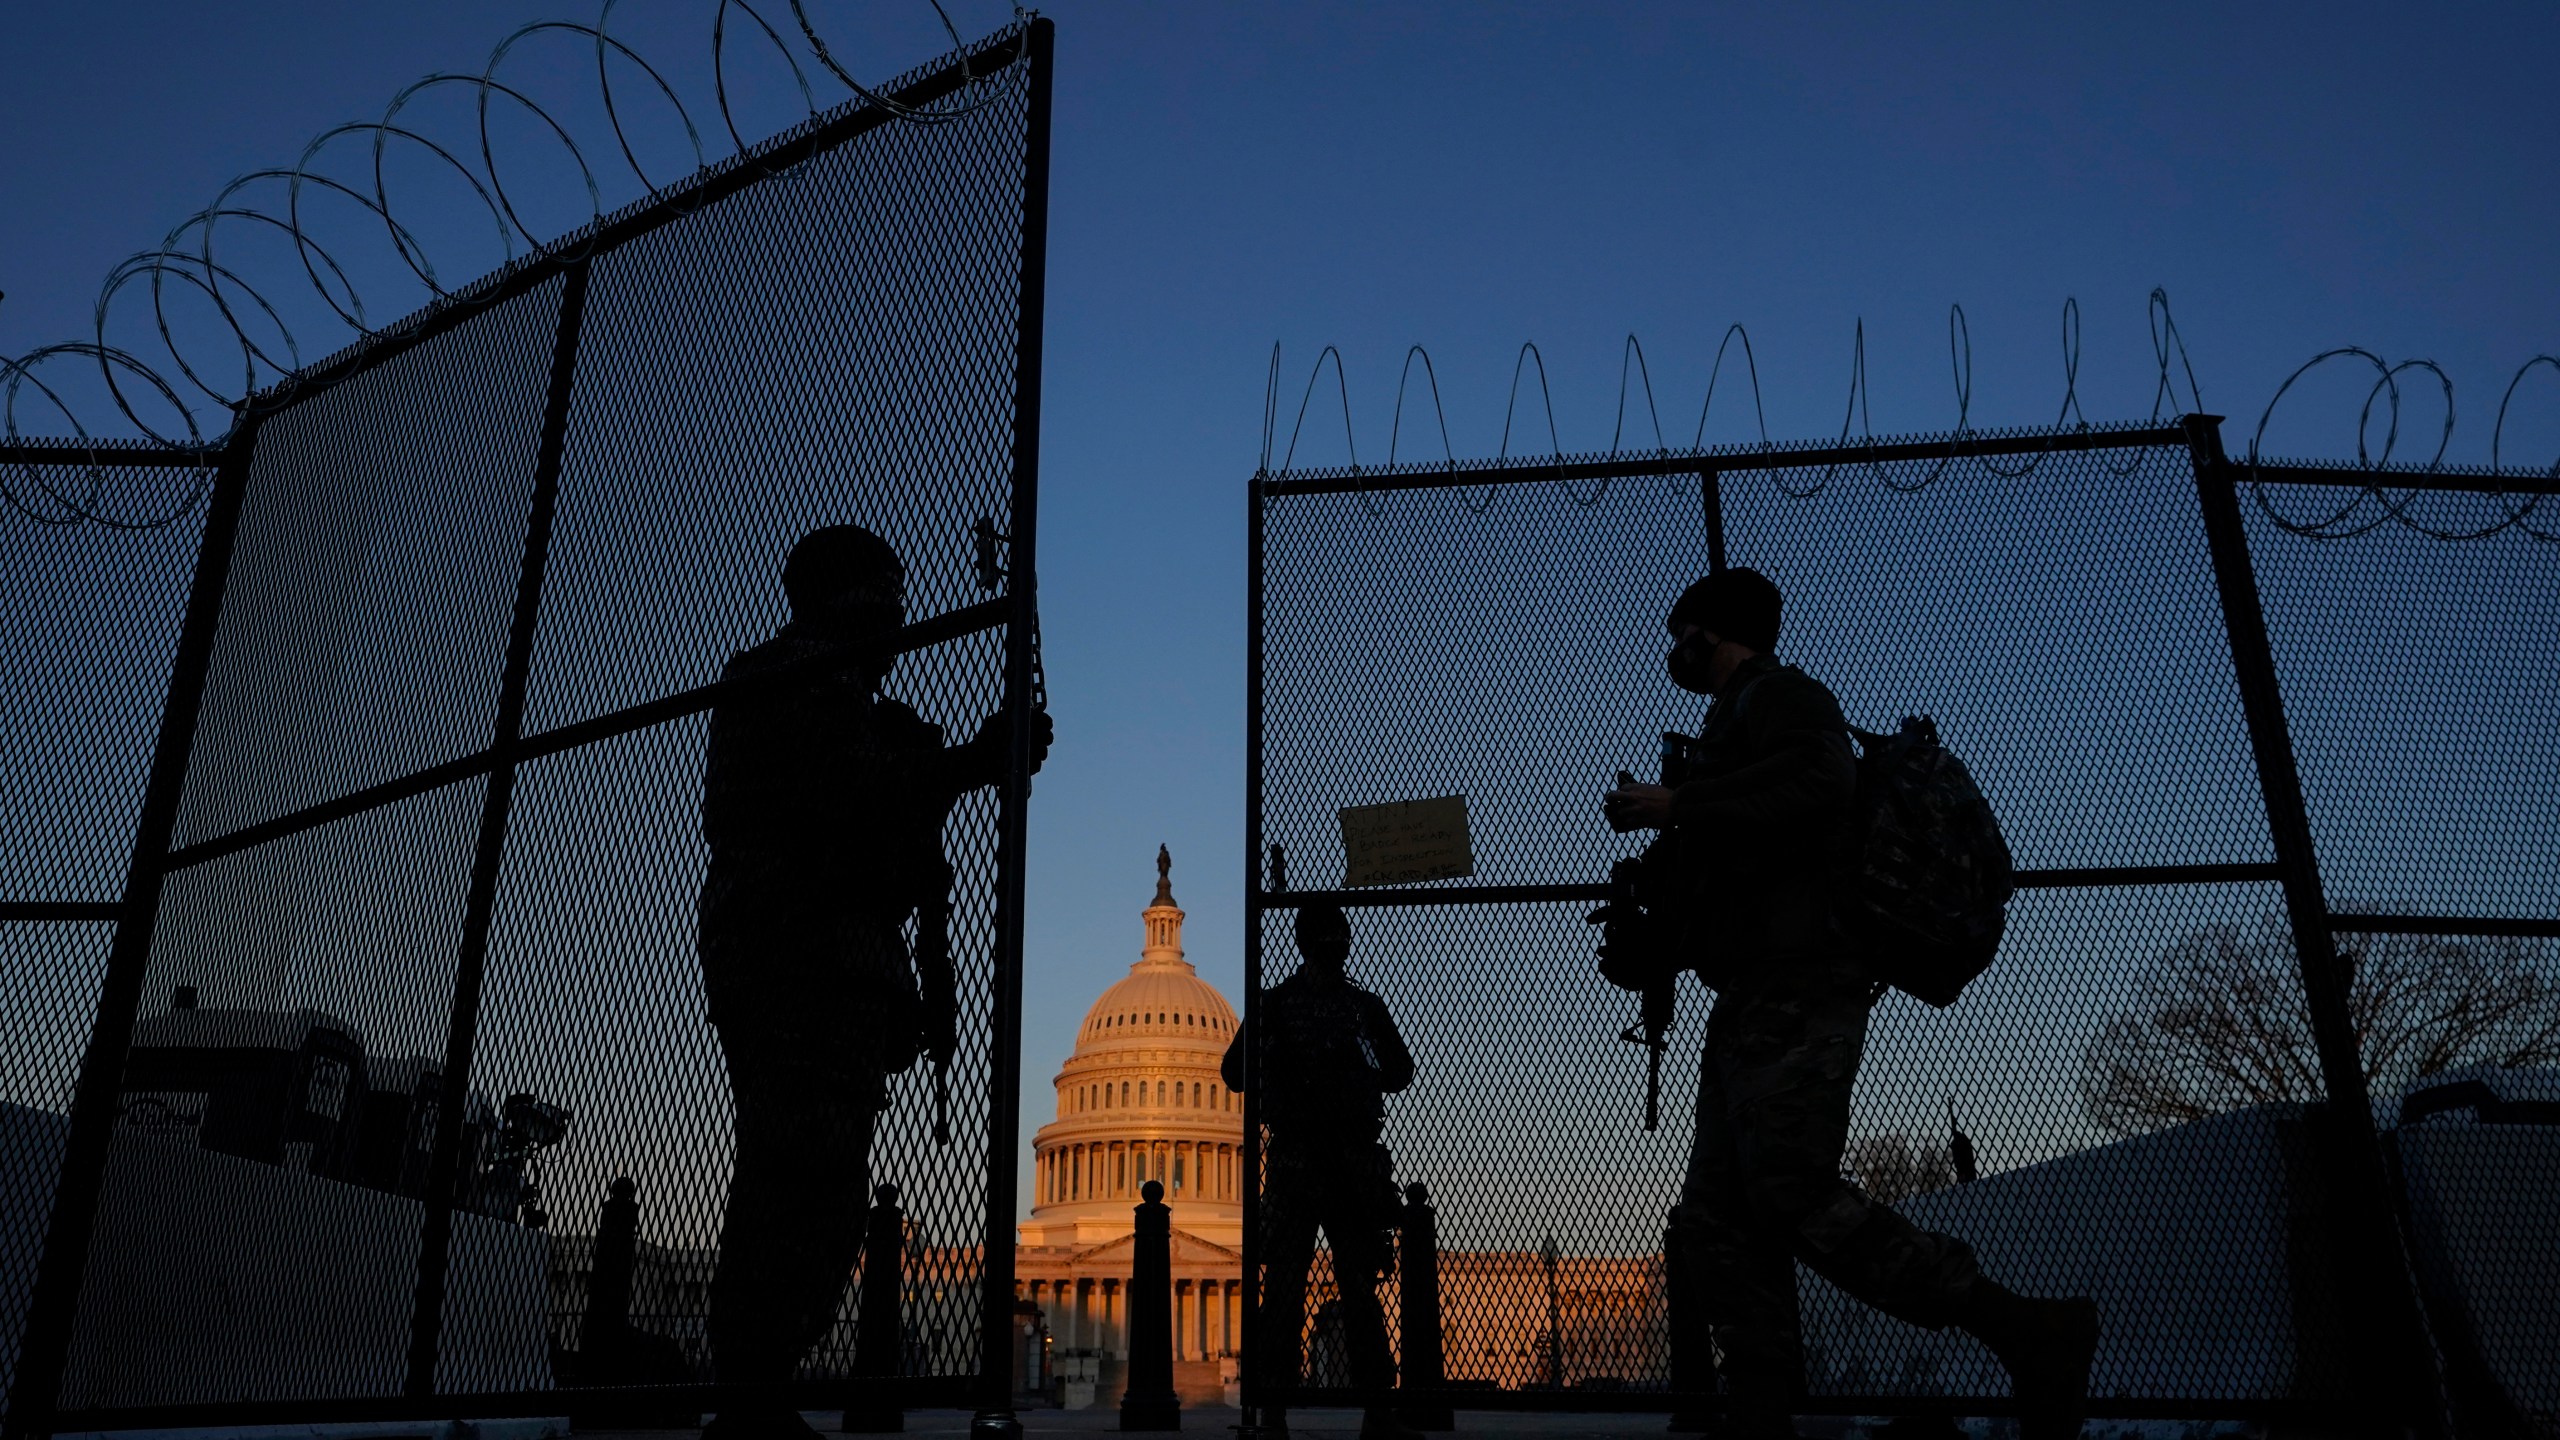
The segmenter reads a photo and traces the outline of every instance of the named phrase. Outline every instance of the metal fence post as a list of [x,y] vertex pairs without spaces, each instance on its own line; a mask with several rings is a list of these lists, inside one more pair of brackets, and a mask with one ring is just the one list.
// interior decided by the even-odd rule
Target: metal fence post
[[1025,926],[1026,807],[1029,794],[1037,616],[1036,530],[1055,23],[1034,18],[1026,33],[1029,61],[1012,465],[1005,697],[1013,748],[1001,793],[991,986],[990,1082],[980,1355],[982,1398],[969,1430],[975,1440],[1019,1440],[1023,1429],[1013,1410],[1013,1323],[1020,1104],[1022,966]]
[[[1260,1359],[1268,1349],[1262,1329],[1261,1272],[1262,1090],[1257,1060],[1261,1036],[1256,1024],[1263,984],[1264,855],[1262,850],[1266,503],[1262,473],[1248,483],[1248,598],[1245,813],[1246,848],[1243,1009],[1242,1028],[1248,1039],[1241,1058],[1244,1075],[1240,1164],[1242,1214],[1240,1312],[1242,1327],[1237,1370],[1242,1433],[1248,1440],[1266,1433]],[[1282,862],[1274,846],[1274,871]],[[1276,873],[1271,882],[1275,889],[1282,881]]]
[[2222,448],[2218,416],[2188,415],[2181,422],[2188,438],[2204,529],[2292,934],[2326,1098],[2330,1180],[2340,1201],[2339,1268],[2368,1311],[2362,1323],[2343,1327],[2372,1348],[2353,1368],[2376,1392],[2367,1398],[2394,1418],[2384,1429],[2449,1434],[2442,1381],[2398,1218],[2400,1206],[2377,1131],[2349,1006],[2353,968],[2336,946],[2265,617],[2237,497],[2239,475]]
[[1179,1431],[1181,1407],[1173,1385],[1170,1241],[1170,1208],[1162,1203],[1163,1184],[1149,1179],[1141,1189],[1143,1203],[1134,1208],[1135,1235],[1126,1315],[1129,1354],[1126,1389],[1120,1406],[1121,1431]]
[[[1425,1184],[1416,1181],[1406,1187],[1399,1248],[1400,1385],[1406,1391],[1435,1392],[1445,1389],[1445,1357],[1437,1251],[1436,1215]],[[1406,1424],[1423,1431],[1453,1431],[1454,1413],[1443,1397],[1425,1403],[1406,1407],[1401,1412]]]
[[114,1128],[120,1112],[122,1080],[149,965],[170,847],[184,790],[260,422],[244,411],[225,443],[209,501],[206,523],[135,833],[119,916],[74,1094],[46,1234],[28,1306],[7,1409],[7,1433],[12,1439],[46,1433],[58,1401]]
[[901,1370],[904,1346],[902,1305],[904,1222],[897,1186],[883,1183],[876,1187],[865,1236],[852,1372],[857,1382],[840,1424],[846,1433],[882,1434],[903,1432],[903,1412],[890,1393]]
[[582,260],[566,267],[509,639],[501,680],[474,862],[469,881],[445,1051],[436,1138],[430,1161],[404,1393],[413,1399],[433,1396],[447,1286],[452,1217],[462,1179],[461,1158],[489,934],[507,831],[532,653],[538,622],[590,267]]

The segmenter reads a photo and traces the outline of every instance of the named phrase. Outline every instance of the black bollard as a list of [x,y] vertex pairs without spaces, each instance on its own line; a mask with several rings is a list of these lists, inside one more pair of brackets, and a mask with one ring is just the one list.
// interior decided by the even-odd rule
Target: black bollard
[[1143,1203],[1135,1208],[1135,1234],[1127,1308],[1128,1384],[1121,1405],[1121,1431],[1179,1431],[1181,1406],[1173,1384],[1170,1240],[1170,1209],[1162,1203],[1163,1184],[1150,1179],[1142,1188]]
[[[1675,1217],[1664,1231],[1663,1252],[1667,1342],[1669,1351],[1670,1388],[1676,1394],[1694,1397],[1710,1397],[1717,1387],[1710,1331],[1697,1294],[1694,1267],[1687,1260],[1683,1232]],[[1703,1433],[1715,1428],[1714,1413],[1693,1399],[1676,1403],[1667,1428],[1675,1433]]]
[[588,1301],[580,1332],[581,1355],[591,1376],[601,1369],[611,1369],[626,1346],[637,1248],[638,1214],[635,1180],[626,1176],[611,1180],[593,1243]]
[[581,1323],[576,1369],[558,1378],[575,1386],[567,1408],[574,1429],[632,1429],[691,1428],[699,1424],[701,1412],[656,1397],[651,1390],[687,1373],[682,1349],[671,1337],[637,1330],[630,1321],[637,1263],[639,1216],[635,1181],[625,1175],[610,1182],[593,1241],[586,1309]]
[[[1425,1185],[1418,1182],[1406,1186],[1399,1254],[1401,1385],[1407,1391],[1438,1392],[1445,1386],[1443,1330],[1437,1256],[1436,1216]],[[1402,1419],[1412,1428],[1425,1431],[1449,1431],[1455,1429],[1452,1408],[1436,1399],[1401,1409]]]
[[897,1186],[877,1185],[865,1234],[850,1397],[840,1427],[846,1433],[875,1434],[903,1432],[903,1413],[891,1392],[902,1367],[903,1329],[901,1309],[904,1233]]

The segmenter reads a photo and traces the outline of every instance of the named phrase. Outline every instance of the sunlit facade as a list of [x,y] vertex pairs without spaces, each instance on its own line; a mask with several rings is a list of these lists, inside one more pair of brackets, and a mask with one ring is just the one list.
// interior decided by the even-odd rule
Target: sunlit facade
[[[1217,1399],[1231,1376],[1242,1330],[1242,1101],[1224,1087],[1217,1068],[1238,1023],[1232,1006],[1185,958],[1167,857],[1160,853],[1157,894],[1143,913],[1144,942],[1139,959],[1085,1014],[1073,1053],[1055,1077],[1056,1117],[1036,1132],[1032,1209],[1018,1231],[1017,1296],[1041,1310],[1059,1377],[1090,1383],[1094,1401],[1107,1404],[1122,1390],[1134,1210],[1146,1180],[1162,1181],[1171,1210],[1177,1388],[1189,1402]],[[1659,1368],[1663,1303],[1658,1256],[1598,1257],[1517,1252],[1442,1253],[1446,1373],[1451,1382],[1509,1387],[1633,1380]],[[1332,1275],[1321,1253],[1310,1288],[1309,1367],[1318,1383],[1347,1383],[1331,1318]],[[1392,1332],[1401,1302],[1392,1279],[1381,1288]]]
[[1171,893],[1168,857],[1160,852],[1157,894],[1143,913],[1144,943],[1136,964],[1093,1003],[1078,1031],[1076,1049],[1055,1077],[1056,1117],[1036,1132],[1033,1204],[1019,1231],[1017,1294],[1041,1308],[1062,1377],[1089,1371],[1103,1399],[1117,1394],[1126,1354],[1126,1298],[1135,1205],[1147,1180],[1161,1181],[1172,1216],[1177,1387],[1190,1399],[1214,1398],[1223,1388],[1219,1360],[1235,1351],[1241,1320],[1241,1099],[1225,1088],[1217,1069],[1238,1022],[1232,1005],[1183,958],[1182,912]]

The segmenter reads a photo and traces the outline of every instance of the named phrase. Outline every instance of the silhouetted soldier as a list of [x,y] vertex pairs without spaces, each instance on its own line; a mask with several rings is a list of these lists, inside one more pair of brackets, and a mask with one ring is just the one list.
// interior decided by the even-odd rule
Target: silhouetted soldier
[[[731,658],[724,680],[792,666],[769,687],[723,699],[709,721],[702,823],[711,858],[699,905],[698,941],[709,1013],[724,1052],[735,1108],[735,1159],[708,1314],[708,1340],[720,1382],[782,1385],[831,1324],[860,1250],[869,1184],[868,1152],[890,1078],[925,1054],[947,1064],[956,1043],[957,993],[947,939],[952,874],[941,843],[947,815],[961,795],[1004,778],[1012,735],[1002,716],[990,718],[967,744],[945,747],[941,730],[881,691],[906,614],[904,565],[885,540],[855,525],[814,530],[792,548],[781,577],[793,617],[772,638]],[[813,1434],[784,1401],[767,1408],[723,1411],[715,1427],[722,1440]],[[1036,720],[1034,768],[1049,748],[1049,720]]]
[[2091,1301],[2025,1299],[1984,1277],[1963,1241],[1921,1230],[1840,1177],[1852,1096],[1877,979],[1830,919],[1830,878],[1852,844],[1857,769],[1839,704],[1825,686],[1774,658],[1782,599],[1773,583],[1753,570],[1728,570],[1694,583],[1670,611],[1669,675],[1683,689],[1714,698],[1679,788],[1624,783],[1605,800],[1613,829],[1667,828],[1659,862],[1675,866],[1687,913],[1665,963],[1696,970],[1718,993],[1707,1027],[1689,1168],[1672,1221],[1709,1320],[1731,1403],[1730,1432],[1748,1438],[1792,1434],[1791,1408],[1804,1383],[1795,1260],[1888,1315],[1936,1329],[1953,1323],[1982,1339],[2010,1371],[2029,1440],[2078,1434],[2098,1321]]
[[[1306,1294],[1319,1226],[1329,1241],[1352,1383],[1362,1390],[1386,1392],[1396,1379],[1376,1286],[1390,1259],[1389,1232],[1399,1214],[1391,1158],[1383,1142],[1384,1096],[1404,1090],[1413,1078],[1413,1061],[1384,1003],[1344,973],[1352,936],[1340,906],[1312,903],[1298,910],[1293,931],[1303,962],[1294,974],[1261,994],[1251,1022],[1266,1036],[1255,1051],[1260,1120],[1270,1133],[1259,1214],[1263,1264],[1262,1328],[1246,1358],[1261,1383],[1284,1389],[1300,1383]],[[1255,1032],[1240,1026],[1221,1061],[1222,1078],[1232,1091],[1246,1088],[1245,1058]],[[1389,1407],[1373,1404],[1366,1412],[1360,1432],[1370,1437],[1419,1437],[1396,1422]],[[1265,1423],[1285,1427],[1283,1414],[1275,1409]]]

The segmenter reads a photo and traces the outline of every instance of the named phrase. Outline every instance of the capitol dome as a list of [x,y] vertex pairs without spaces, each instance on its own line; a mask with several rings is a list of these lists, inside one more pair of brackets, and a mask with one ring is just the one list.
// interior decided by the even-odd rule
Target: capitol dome
[[1036,1246],[1091,1244],[1128,1235],[1140,1188],[1148,1179],[1163,1182],[1176,1229],[1228,1247],[1241,1244],[1242,1206],[1240,1191],[1241,1102],[1219,1078],[1219,1063],[1238,1025],[1233,1006],[1184,959],[1181,932],[1184,915],[1170,892],[1170,855],[1159,848],[1157,895],[1143,914],[1145,942],[1136,964],[1093,1003],[1078,1030],[1075,1050],[1056,1075],[1057,1117],[1034,1136],[1036,1162],[1031,1216],[1021,1227],[1023,1243]]

